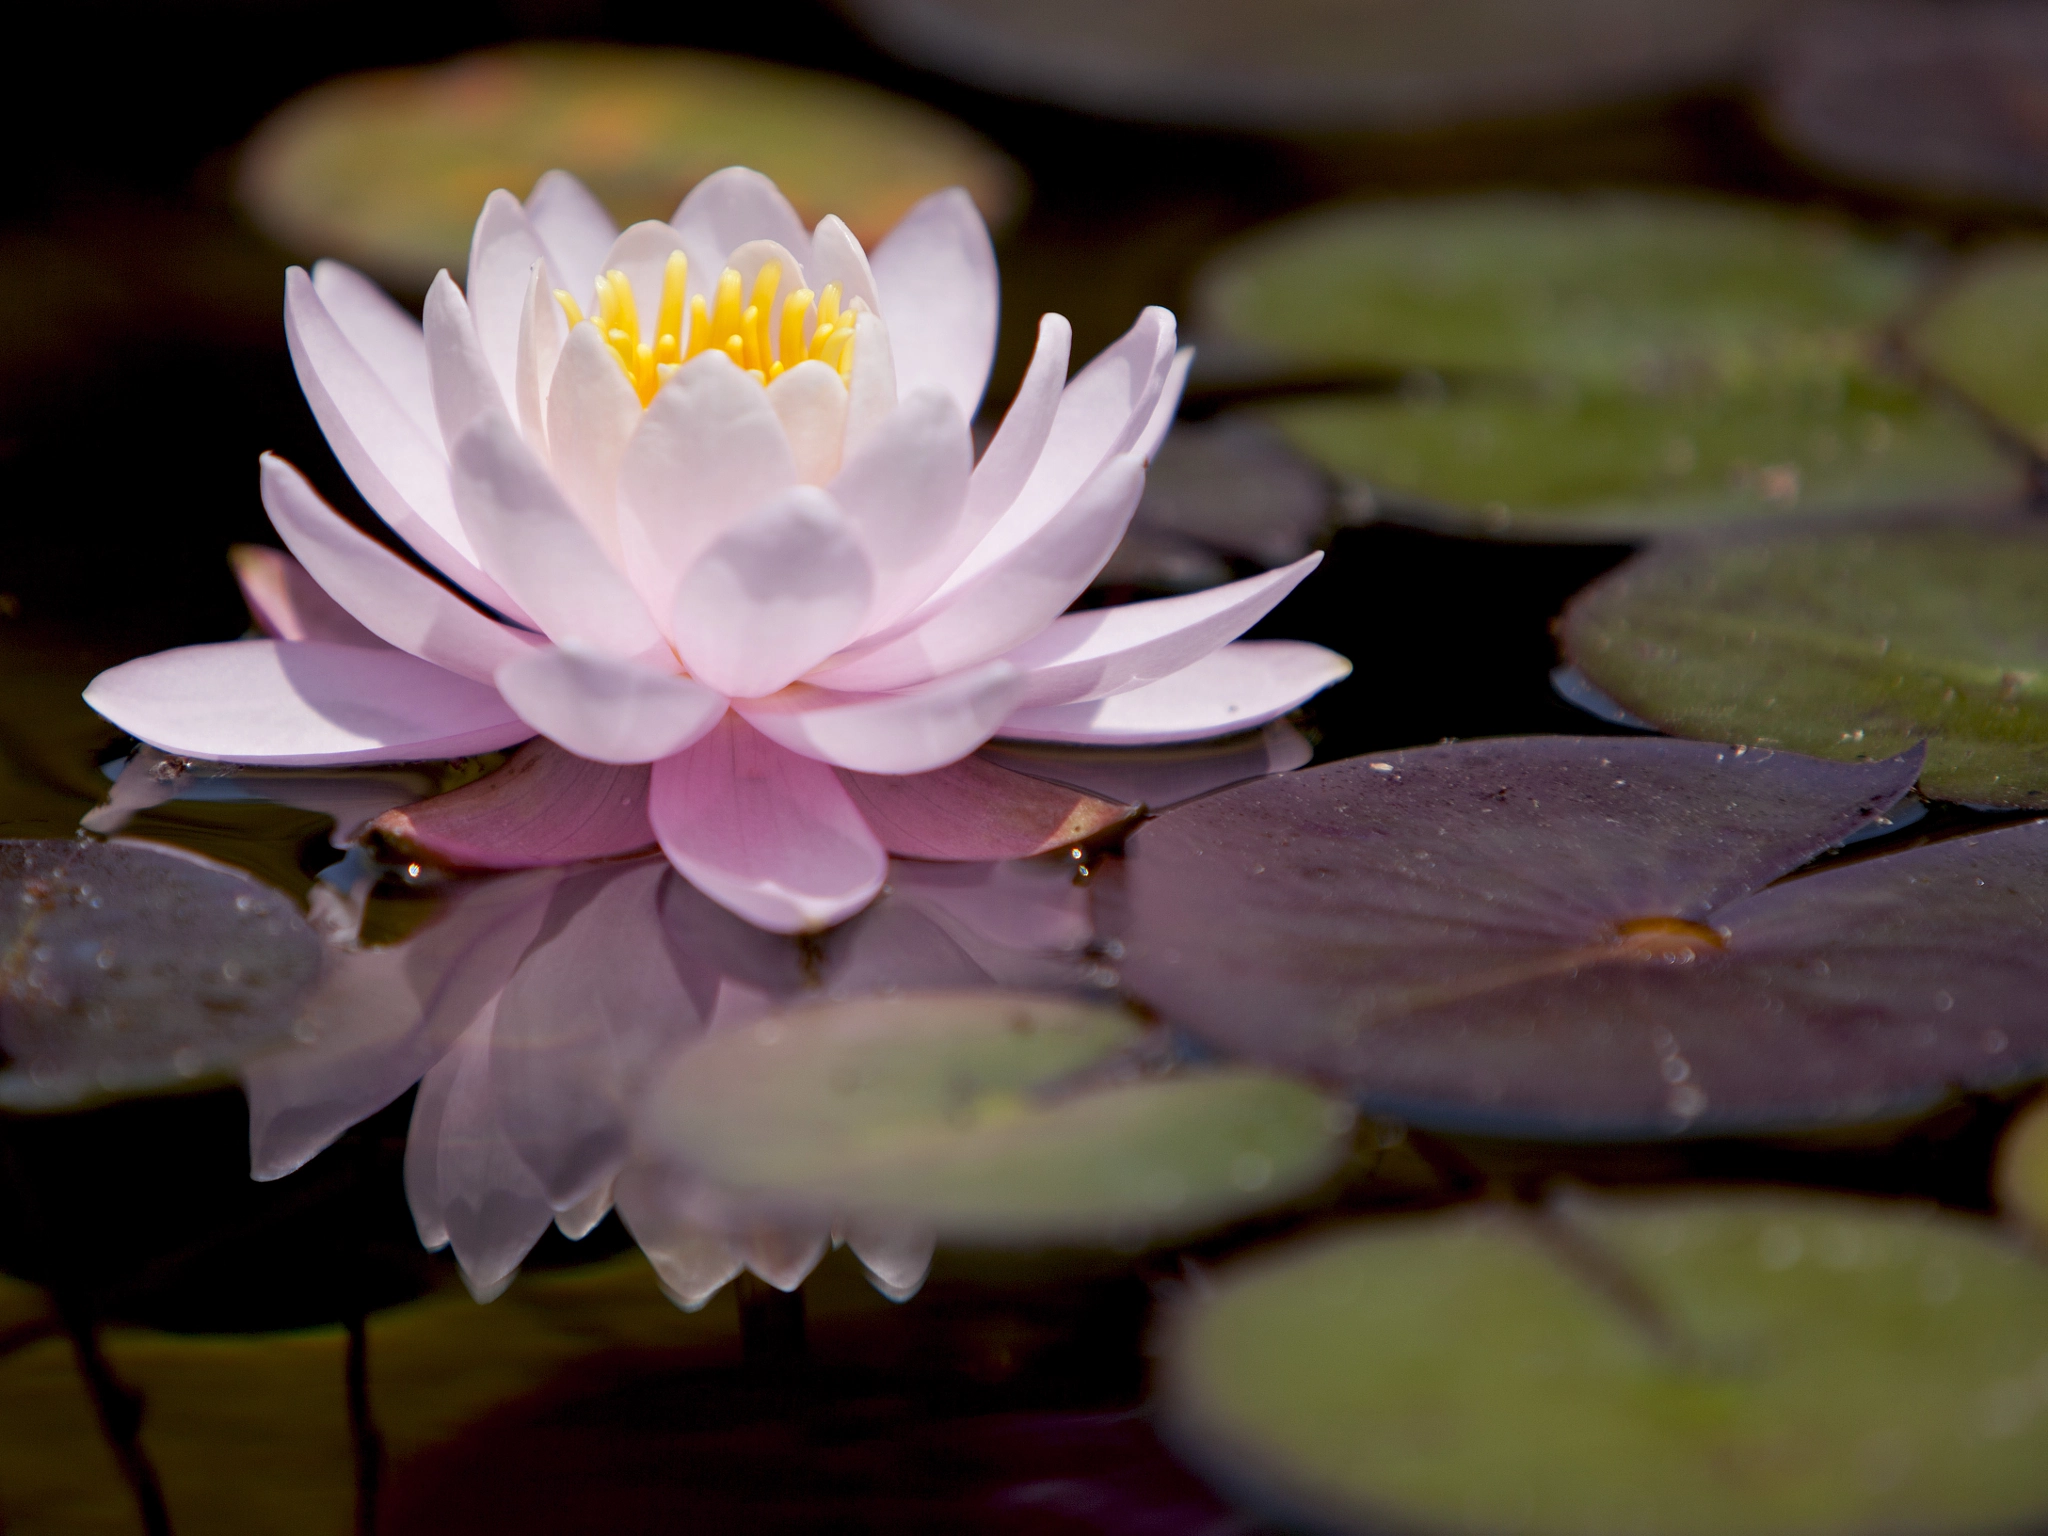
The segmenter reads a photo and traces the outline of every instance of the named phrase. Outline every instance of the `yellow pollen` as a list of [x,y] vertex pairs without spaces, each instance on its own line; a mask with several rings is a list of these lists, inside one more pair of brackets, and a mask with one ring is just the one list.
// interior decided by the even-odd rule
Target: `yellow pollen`
[[571,327],[592,321],[645,407],[679,364],[709,350],[719,350],[764,386],[804,359],[819,359],[850,380],[857,310],[842,308],[839,284],[828,285],[820,296],[801,288],[777,305],[783,276],[780,262],[764,263],[748,294],[739,271],[724,269],[709,300],[703,293],[686,298],[687,260],[679,250],[667,257],[652,341],[641,341],[637,303],[629,278],[619,270],[608,271],[595,280],[594,309],[588,316],[566,289],[553,294]]

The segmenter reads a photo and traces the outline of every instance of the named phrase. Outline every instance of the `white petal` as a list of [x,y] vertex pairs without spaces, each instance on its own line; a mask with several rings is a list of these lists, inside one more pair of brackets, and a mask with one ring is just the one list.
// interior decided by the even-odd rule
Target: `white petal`
[[844,454],[851,456],[896,407],[898,398],[887,326],[879,315],[864,311],[858,316],[853,342],[854,356],[848,380],[848,407]]
[[798,684],[766,698],[735,701],[734,706],[762,735],[789,751],[858,772],[881,774],[918,774],[956,762],[990,739],[1011,713],[1022,691],[1022,677],[1000,660],[910,691],[865,695],[829,691]]
[[1113,458],[1047,525],[964,584],[942,592],[900,624],[811,675],[810,681],[826,688],[877,691],[916,685],[1006,653],[1042,631],[1078,597],[1118,544],[1143,491],[1144,470],[1135,456]]
[[574,326],[555,367],[547,401],[547,433],[553,476],[584,523],[613,564],[623,566],[618,526],[618,478],[626,447],[641,423],[642,409],[638,395],[593,322]]
[[730,697],[754,697],[779,690],[858,635],[873,598],[874,572],[848,521],[829,494],[815,487],[796,486],[745,516],[714,542],[680,582],[669,629],[677,651],[692,674]]
[[762,390],[722,353],[706,352],[681,367],[655,395],[622,459],[619,481],[621,541],[635,585],[654,612],[667,615],[680,578],[729,526],[797,481],[796,464],[781,424]]
[[806,360],[781,374],[767,386],[766,397],[786,435],[800,482],[809,485],[825,485],[839,472],[845,435],[848,390],[835,369],[819,360]]
[[853,1225],[846,1234],[846,1243],[858,1258],[875,1288],[894,1302],[907,1302],[921,1289],[929,1273],[936,1246],[935,1235],[928,1229],[871,1223]]
[[[605,256],[602,271],[622,270],[632,288],[640,334],[635,340],[652,345],[669,254],[685,248],[682,237],[666,223],[651,219],[630,226],[620,234]],[[573,295],[588,313],[595,295],[593,290]]]
[[812,234],[811,255],[804,268],[806,285],[821,294],[828,284],[839,284],[841,291],[841,309],[851,308],[856,300],[862,301],[871,310],[882,311],[876,280],[865,252],[846,224],[835,215],[828,215],[819,222]]
[[[435,277],[424,304],[423,321],[431,384],[443,441],[450,451],[476,421],[487,416],[512,416],[516,386],[516,352],[506,363],[513,376],[502,390],[487,359],[469,303],[445,270]],[[519,315],[532,282],[531,269],[523,275],[520,298],[511,315],[516,343]]]
[[367,629],[321,587],[294,556],[265,546],[239,544],[230,546],[229,561],[253,621],[267,637],[283,640],[318,640],[381,649],[387,642]]
[[1179,671],[1231,641],[1261,619],[1321,562],[1321,553],[1314,553],[1284,568],[1211,589],[1185,595],[1066,614],[1004,658],[1027,675],[1020,708],[1067,704],[1129,691]]
[[532,653],[501,668],[496,682],[505,699],[532,728],[578,756],[602,763],[623,764],[650,762],[677,752],[705,735],[725,712],[727,701],[700,683],[570,644]]
[[1149,466],[1173,423],[1185,388],[1195,351],[1194,347],[1182,347],[1175,355],[1167,371],[1149,421],[1134,442],[1132,448]]
[[1092,701],[1019,710],[1004,723],[1001,735],[1012,738],[1108,745],[1130,745],[1195,740],[1247,729],[1278,717],[1350,674],[1350,662],[1319,646],[1291,641],[1246,641],[1224,646],[1179,672],[1135,690]]
[[[784,245],[807,267],[810,254],[810,238],[792,206],[768,177],[744,167],[730,167],[703,178],[687,194],[669,221],[694,249],[700,246],[720,259],[752,240],[769,239]],[[715,271],[707,279],[716,281]]]
[[579,302],[592,293],[605,256],[617,234],[616,224],[598,199],[572,174],[560,169],[547,171],[538,179],[524,205],[527,219],[559,271],[558,280]]
[[354,527],[328,506],[293,466],[268,453],[260,461],[262,501],[282,541],[321,588],[384,642],[476,681],[488,683],[498,666],[530,649],[537,638],[494,621]]
[[315,765],[444,759],[507,747],[533,734],[494,691],[394,648],[374,650],[323,643],[259,640],[186,647],[144,657],[102,672],[83,695],[92,708],[142,741],[175,756],[248,764]]
[[549,255],[518,200],[503,189],[491,192],[475,225],[464,286],[482,353],[505,410],[516,410],[517,349],[521,312],[528,293],[534,264]]
[[829,1230],[819,1227],[760,1227],[737,1236],[736,1243],[749,1271],[779,1291],[794,1292],[822,1259],[830,1241]]
[[876,630],[909,612],[938,586],[950,569],[945,558],[966,499],[972,463],[972,437],[966,421],[951,397],[940,391],[928,389],[907,399],[853,455],[831,487],[874,563],[878,581],[875,606],[867,623]]
[[877,245],[872,258],[874,278],[881,297],[878,307],[889,322],[900,389],[906,392],[937,386],[951,395],[965,419],[972,420],[980,404],[995,354],[999,303],[998,269],[988,230],[972,200],[962,188],[951,188],[926,197]]
[[654,766],[649,815],[664,851],[689,883],[729,910],[768,931],[787,933],[822,930],[860,910],[879,890],[886,875],[887,857],[830,767],[776,746],[730,713],[711,734],[691,748]]
[[416,425],[430,435],[437,429],[428,374],[425,345],[420,322],[365,276],[345,264],[331,259],[316,261],[311,272],[313,288],[340,330]]
[[1041,316],[1035,350],[1025,376],[999,428],[974,469],[965,513],[949,545],[949,563],[955,565],[982,539],[1014,502],[1037,464],[1054,422],[1066,382],[1071,343],[1071,325],[1057,313]]
[[666,647],[654,623],[627,583],[503,413],[481,415],[455,447],[452,466],[458,508],[484,563],[517,596],[551,639],[580,641],[617,657],[666,655]]
[[551,291],[547,263],[537,263],[531,275],[528,298],[522,312],[517,352],[515,386],[519,424],[530,446],[545,459],[549,454],[546,421],[547,398],[565,339],[566,321]]

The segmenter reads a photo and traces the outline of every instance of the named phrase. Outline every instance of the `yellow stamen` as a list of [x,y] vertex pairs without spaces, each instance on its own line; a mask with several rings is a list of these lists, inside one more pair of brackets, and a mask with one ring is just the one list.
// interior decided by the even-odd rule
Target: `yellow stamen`
[[813,350],[819,358],[845,375],[850,369],[850,361],[847,361],[848,345],[853,338],[855,317],[850,311],[826,337],[824,345],[820,348],[814,336]]
[[585,316],[574,298],[567,290],[555,289],[554,297],[564,313],[568,323],[571,328],[583,322]]
[[779,263],[771,261],[764,264],[757,275],[751,297],[751,304],[765,313],[772,313],[776,295],[779,290],[781,271]]
[[803,334],[803,322],[814,297],[809,290],[800,289],[783,303],[780,341],[778,351],[779,360],[770,377],[805,357],[806,349]]
[[837,323],[842,290],[838,283],[827,284],[818,300],[817,326],[828,333]]
[[741,316],[740,333],[745,367],[750,370],[762,370],[765,366],[761,336],[764,329],[760,306],[749,304]]
[[637,342],[641,332],[631,285],[624,273],[615,269],[604,274],[608,281],[606,287],[616,306],[616,318],[609,318],[609,325],[623,331]]
[[705,297],[700,294],[691,298],[689,304],[690,322],[685,360],[693,358],[711,347],[711,323]]
[[741,298],[742,285],[738,271],[727,267],[721,274],[716,290],[711,323],[712,345],[724,348],[728,339],[738,335],[742,309]]
[[745,368],[744,345],[741,336],[736,333],[728,336],[721,347],[737,366]]
[[665,264],[662,292],[656,327],[655,349],[657,356],[666,355],[665,360],[673,361],[680,355],[687,272],[687,257],[679,250],[670,253]]

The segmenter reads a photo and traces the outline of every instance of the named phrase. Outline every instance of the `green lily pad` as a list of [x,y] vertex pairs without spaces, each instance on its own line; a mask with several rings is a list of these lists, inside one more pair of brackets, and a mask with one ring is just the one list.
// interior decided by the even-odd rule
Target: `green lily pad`
[[1978,1220],[1865,1200],[1780,1193],[1602,1198],[1536,1217],[1491,1208],[1348,1227],[1244,1261],[1186,1300],[1165,1326],[1162,1394],[1168,1428],[1194,1463],[1239,1495],[1318,1530],[1520,1532],[1527,1536],[1831,1536],[1881,1532],[2000,1532],[2036,1528],[2048,1514],[2048,1272]]
[[1998,1149],[1995,1178],[2001,1205],[2041,1239],[2048,1239],[2048,1097],[2038,1097],[2008,1126]]
[[1149,1033],[1122,1011],[1070,1001],[997,993],[932,993],[874,998],[782,1013],[743,1029],[715,1033],[678,1056],[652,1089],[637,1126],[637,1144],[752,1210],[903,1225],[967,1243],[1141,1242],[1191,1232],[1285,1200],[1324,1178],[1349,1150],[1351,1111],[1286,1078],[1241,1068],[1140,1075],[1135,1057]]
[[1015,166],[971,130],[934,110],[854,81],[757,61],[670,49],[548,43],[484,51],[431,67],[388,70],[330,80],[286,104],[259,128],[244,153],[240,195],[259,225],[295,251],[351,260],[398,284],[422,289],[438,268],[462,271],[474,222],[487,194],[503,186],[523,196],[543,172],[560,167],[579,175],[621,223],[667,218],[694,182],[727,165],[747,164],[774,179],[809,222],[835,212],[867,243],[879,238],[922,196],[963,184],[994,223],[1015,211],[1022,185]]
[[2048,806],[2048,627],[2042,623],[2042,593],[2048,590],[2048,524],[2017,519],[1669,546],[1641,554],[1575,596],[1563,617],[1559,634],[1565,657],[1619,705],[1670,733],[1719,742],[1782,747],[1838,759],[1877,759],[1928,742],[1921,789],[1932,797],[1994,807]]
[[2024,490],[2024,466],[1998,448],[1963,413],[1897,384],[1862,372],[1834,376],[1773,378],[1739,389],[1659,392],[1494,385],[1449,394],[1311,395],[1262,408],[1296,448],[1365,490],[1382,518],[1461,532],[1540,539],[1608,539],[1802,516],[1866,516],[1930,503],[2011,500]]
[[1313,211],[1254,233],[1216,256],[1197,283],[1198,333],[1273,371],[1431,370],[1559,375],[1586,383],[1665,388],[1700,382],[1735,384],[1789,371],[1830,374],[1863,361],[1872,335],[1905,303],[1919,280],[1919,264],[1898,248],[1861,238],[1840,224],[1758,205],[1665,195],[1532,195],[1519,192]]
[[0,840],[0,1038],[8,1063],[0,1075],[0,1108],[52,1110],[121,1094],[187,1087],[218,1078],[258,1052],[289,1039],[301,1001],[321,971],[321,944],[288,896],[234,869],[182,850],[149,843]]
[[2048,453],[2048,242],[2015,243],[1996,248],[1966,264],[1909,332],[1908,343],[1921,358],[2039,452]]

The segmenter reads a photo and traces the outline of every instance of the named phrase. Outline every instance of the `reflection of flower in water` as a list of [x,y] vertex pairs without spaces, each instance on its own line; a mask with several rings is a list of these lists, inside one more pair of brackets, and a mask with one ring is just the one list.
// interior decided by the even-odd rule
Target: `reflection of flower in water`
[[[176,756],[271,766],[444,759],[544,737],[581,763],[632,766],[643,778],[610,853],[656,842],[691,884],[752,923],[781,933],[821,929],[861,909],[882,886],[892,844],[851,776],[909,781],[957,762],[993,736],[1117,744],[1194,740],[1270,721],[1345,673],[1348,664],[1315,645],[1234,641],[1308,572],[1316,557],[1207,593],[1066,614],[1118,543],[1186,376],[1171,314],[1157,308],[1067,383],[1069,326],[1049,315],[1019,394],[978,464],[969,431],[992,361],[998,304],[993,249],[973,203],[958,190],[926,199],[869,256],[836,217],[808,231],[766,178],[736,168],[706,179],[669,221],[618,231],[580,183],[551,173],[525,203],[495,192],[477,224],[465,294],[444,272],[427,297],[423,330],[358,274],[330,262],[287,281],[287,333],[307,398],[341,461],[371,504],[446,585],[352,529],[282,460],[264,461],[265,508],[296,561],[245,562],[240,574],[271,639],[189,647],[113,668],[88,690],[93,706],[147,743]],[[522,781],[545,805],[471,854],[496,868],[543,862],[516,834],[617,816],[618,783],[560,757]]]
[[701,896],[658,857],[501,875],[455,886],[442,912],[405,943],[348,954],[307,1009],[298,1032],[303,1043],[246,1066],[254,1175],[265,1180],[292,1173],[348,1127],[420,1082],[406,1154],[406,1186],[422,1238],[431,1247],[449,1245],[478,1296],[495,1296],[551,1222],[573,1239],[587,1234],[614,1205],[678,1302],[697,1306],[745,1266],[783,1289],[798,1285],[836,1236],[847,1241],[885,1293],[905,1297],[919,1286],[933,1246],[927,1233],[720,1225],[698,1193],[629,1163],[627,1115],[657,1062],[702,1033],[748,1023],[791,1001],[900,988],[1017,985],[1066,989],[1115,981],[1090,955],[1087,896],[1064,861],[892,865],[887,893],[854,921],[808,945],[757,930]]

